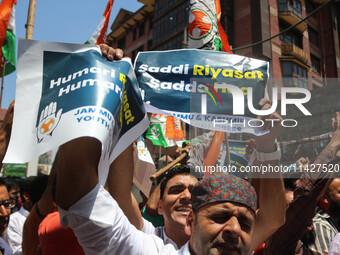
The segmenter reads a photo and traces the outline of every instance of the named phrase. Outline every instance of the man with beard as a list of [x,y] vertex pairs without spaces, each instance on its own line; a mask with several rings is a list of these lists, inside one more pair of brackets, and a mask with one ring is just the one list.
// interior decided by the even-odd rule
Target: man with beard
[[316,254],[324,254],[324,251],[328,251],[332,241],[335,236],[340,230],[339,222],[340,216],[340,178],[335,178],[330,184],[328,189],[325,195],[320,199],[319,204],[319,209],[317,213],[313,219],[313,224],[315,236],[315,242],[309,246],[310,250]]

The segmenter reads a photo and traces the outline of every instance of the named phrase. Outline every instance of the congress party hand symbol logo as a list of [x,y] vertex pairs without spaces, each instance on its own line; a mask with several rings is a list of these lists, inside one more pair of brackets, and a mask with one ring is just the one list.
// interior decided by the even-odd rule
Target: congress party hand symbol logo
[[45,140],[51,137],[60,120],[62,112],[61,108],[56,114],[57,103],[55,102],[51,102],[50,104],[43,109],[40,115],[40,120],[37,129],[37,137],[38,143],[45,139]]

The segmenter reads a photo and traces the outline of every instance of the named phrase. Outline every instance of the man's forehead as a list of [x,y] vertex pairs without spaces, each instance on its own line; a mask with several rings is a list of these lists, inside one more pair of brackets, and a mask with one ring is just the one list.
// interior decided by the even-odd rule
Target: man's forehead
[[246,217],[252,220],[254,220],[255,216],[252,210],[248,207],[242,204],[234,202],[216,202],[209,204],[205,205],[199,209],[199,212],[206,213],[204,214],[221,213],[226,213],[242,217]]
[[192,186],[196,183],[198,182],[197,178],[192,176],[188,174],[180,174],[178,175],[177,175],[172,178],[167,182],[166,187],[169,188],[173,186]]

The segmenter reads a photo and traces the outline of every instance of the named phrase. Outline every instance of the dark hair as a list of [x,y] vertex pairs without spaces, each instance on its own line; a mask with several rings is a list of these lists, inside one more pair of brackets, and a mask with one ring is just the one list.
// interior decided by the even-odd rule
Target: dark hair
[[168,171],[164,176],[162,181],[160,185],[160,199],[164,198],[163,197],[166,185],[169,180],[178,175],[190,175],[191,173],[192,168],[190,166],[186,165],[177,165],[179,166],[175,166]]
[[296,187],[296,183],[299,179],[301,177],[301,173],[293,171],[287,173],[284,173],[283,177],[284,183],[285,188],[289,190],[287,191],[293,191]]
[[22,195],[25,191],[26,192],[30,195],[30,199],[33,205],[40,200],[41,197],[47,185],[48,177],[47,175],[41,175],[39,176],[31,176],[27,178],[26,179],[23,184],[22,187]]
[[4,178],[1,178],[0,176],[0,186],[6,186],[7,189],[6,182],[5,184]]
[[3,179],[4,182],[8,191],[8,193],[11,189],[16,188],[20,189],[20,184],[18,178],[8,177],[7,177]]
[[293,192],[294,190],[294,188],[290,187],[285,187],[285,193],[289,192]]

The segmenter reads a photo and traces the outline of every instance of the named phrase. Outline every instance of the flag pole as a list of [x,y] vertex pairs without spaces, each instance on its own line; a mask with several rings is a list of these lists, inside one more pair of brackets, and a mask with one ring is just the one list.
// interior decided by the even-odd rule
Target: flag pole
[[30,0],[28,12],[26,27],[26,39],[33,39],[34,22],[35,18],[36,2],[36,0]]
[[151,176],[150,175],[150,180],[153,181],[169,170],[170,168],[178,163],[182,160],[188,155],[187,152],[183,152],[182,154],[169,164],[164,167]]
[[6,65],[5,60],[6,59],[2,58],[2,80],[1,85],[0,100],[0,109],[1,111],[2,102],[3,94],[4,84],[5,68]]

